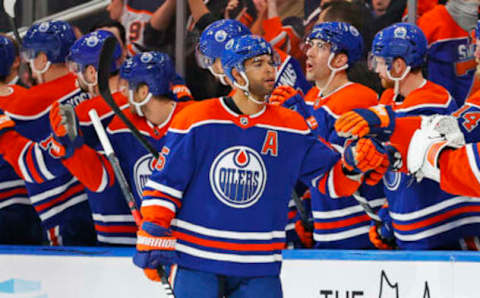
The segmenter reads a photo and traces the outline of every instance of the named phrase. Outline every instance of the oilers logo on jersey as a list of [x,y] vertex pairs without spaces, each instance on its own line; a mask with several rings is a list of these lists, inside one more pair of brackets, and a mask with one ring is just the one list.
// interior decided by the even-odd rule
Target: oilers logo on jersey
[[216,197],[223,203],[234,208],[246,208],[251,206],[256,203],[263,194],[267,178],[265,165],[259,154],[254,150],[245,146],[234,146],[223,151],[215,158],[210,169],[210,181],[211,187]]
[[383,179],[384,185],[387,189],[391,191],[395,191],[399,188],[402,178],[402,177],[401,173],[397,172],[388,172],[384,175]]
[[148,154],[138,159],[134,166],[134,175],[136,190],[140,198],[142,195],[142,191],[148,179],[152,173],[155,166],[156,162],[151,154]]

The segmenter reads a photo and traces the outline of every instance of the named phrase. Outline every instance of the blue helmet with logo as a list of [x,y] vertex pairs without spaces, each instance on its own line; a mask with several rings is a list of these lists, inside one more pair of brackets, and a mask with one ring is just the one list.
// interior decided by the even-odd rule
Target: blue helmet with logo
[[243,24],[237,20],[229,19],[222,19],[210,24],[202,33],[196,51],[197,62],[201,68],[206,68],[212,65],[216,58],[220,58],[222,54],[226,44],[230,39],[251,34],[250,30]]
[[405,61],[406,65],[412,68],[421,67],[425,62],[425,58],[427,50],[427,41],[425,35],[419,27],[413,24],[405,23],[397,23],[382,30],[376,34],[372,43],[372,54],[385,59],[388,69],[390,69],[394,59],[401,58]]
[[12,40],[6,36],[0,35],[0,76],[8,76],[10,73],[11,68],[14,61],[16,57],[16,51],[15,46]]
[[69,50],[74,43],[76,39],[73,29],[67,22],[61,21],[46,21],[48,22],[43,22],[32,25],[28,30],[25,35],[22,42],[22,54],[25,59],[29,60],[33,59],[41,52],[46,53],[48,60],[52,63],[64,63]]
[[251,58],[265,54],[270,55],[275,58],[274,52],[272,46],[266,40],[261,37],[252,35],[246,35],[237,38],[231,39],[226,45],[221,57],[221,62],[226,76],[233,82],[235,82],[232,73],[232,69],[235,68],[240,72],[245,72],[244,61]]
[[167,54],[155,51],[140,53],[129,59],[124,62],[120,69],[120,76],[129,82],[129,89],[134,90],[138,87],[139,84],[145,84],[149,87],[149,92],[156,96],[165,95],[169,95],[172,81],[176,78],[176,74],[173,62]]
[[[70,70],[76,73],[82,72],[88,65],[93,65],[97,71],[98,69],[98,65],[103,44],[108,37],[115,37],[111,32],[104,30],[97,30],[83,36],[75,42],[71,48],[67,57],[67,61],[69,64]],[[114,72],[118,70],[120,66],[120,59],[122,55],[122,51],[120,46],[117,42],[115,48],[113,55],[113,59],[110,71]]]
[[477,40],[480,39],[480,20],[478,20],[477,23],[475,30],[475,35]]
[[336,54],[343,52],[348,56],[349,65],[352,65],[362,57],[363,47],[363,39],[358,30],[350,24],[343,22],[324,22],[314,26],[312,31],[308,37],[308,39],[318,39],[327,42],[331,45],[331,52]]

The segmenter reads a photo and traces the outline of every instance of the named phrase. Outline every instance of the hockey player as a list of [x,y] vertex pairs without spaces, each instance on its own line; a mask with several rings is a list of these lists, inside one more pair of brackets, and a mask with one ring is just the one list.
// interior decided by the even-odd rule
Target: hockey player
[[[53,179],[52,173],[45,168],[42,162],[34,166],[30,157],[36,156],[40,149],[40,144],[45,145],[49,142],[48,110],[53,102],[77,104],[88,98],[88,94],[84,93],[77,85],[75,76],[69,72],[65,64],[65,58],[69,49],[75,40],[74,32],[68,23],[61,21],[49,21],[32,25],[27,32],[23,40],[22,57],[28,61],[32,69],[33,77],[42,83],[29,89],[27,95],[11,101],[4,107],[5,113],[16,123],[15,131],[3,133],[0,152],[26,184],[30,199],[39,216],[46,231],[51,245],[90,245],[96,242],[95,235],[86,196],[80,183],[70,175],[64,175]],[[12,136],[16,131],[28,139],[26,140]],[[31,139],[39,144],[30,143]]]
[[456,100],[458,106],[461,106],[469,95],[473,83],[476,64],[474,58],[474,44],[471,33],[475,27],[478,19],[479,0],[449,0],[446,5],[438,5],[434,8],[423,15],[418,21],[419,26],[425,34],[428,41],[428,54],[427,59],[428,79],[446,88]]
[[[315,130],[318,136],[342,152],[345,140],[337,135],[334,129],[335,120],[342,114],[355,108],[364,108],[378,104],[377,94],[368,87],[348,80],[346,71],[360,59],[363,49],[363,40],[357,30],[351,25],[341,22],[327,22],[315,25],[307,40],[307,79],[315,82],[315,86],[309,91],[305,97],[306,106],[295,90],[289,87],[282,86],[274,90],[269,100],[273,103],[287,106],[291,104],[296,106],[296,110],[302,114]],[[353,197],[338,198],[333,201],[318,191],[311,191],[311,208],[313,212],[315,248],[348,248],[353,249],[372,248],[367,236],[370,220],[363,210]],[[377,207],[382,204],[381,199],[370,202]],[[301,226],[297,224],[298,233],[302,235]],[[362,192],[367,191],[373,194],[374,190],[365,188]],[[340,216],[337,210],[345,210]],[[369,182],[375,185],[377,181]]]
[[[0,158],[0,243],[5,244],[41,244],[42,238],[42,231],[39,219],[29,200],[27,191],[24,181],[19,177],[5,160]],[[19,86],[10,84],[12,81],[12,71],[16,62],[18,68],[19,55],[13,40],[6,36],[0,35],[0,108],[2,108],[10,102],[15,101],[18,96],[21,99],[26,94],[26,90]]]
[[[428,179],[417,182],[414,176],[391,172],[384,177],[385,189],[388,202],[388,212],[382,211],[385,220],[383,226],[372,226],[371,233],[371,239],[378,248],[387,248],[383,240],[389,236],[394,236],[400,249],[472,249],[467,243],[471,237],[478,236],[478,227],[471,216],[480,202],[458,197],[441,191],[438,183]],[[377,136],[384,141],[389,139],[389,135],[393,130],[395,121],[390,121],[394,115],[401,116],[413,116],[421,114],[452,112],[452,100],[446,92],[440,87],[423,79],[419,71],[415,78],[415,72],[411,71],[412,78],[406,75],[398,88],[399,94],[405,96],[403,103],[377,107],[366,110],[355,110],[344,115],[336,122],[336,129],[343,135],[362,135],[367,127],[357,120],[365,119],[369,122],[377,120],[382,128]],[[390,73],[382,77],[399,78],[409,65],[413,70],[423,62],[421,45],[426,43],[420,30],[413,25],[397,24],[380,31],[375,38],[373,46],[374,54],[384,59],[377,58],[377,71]],[[403,125],[394,128],[403,139],[409,137],[404,132],[408,127]],[[392,96],[396,92],[386,89],[385,94]],[[380,102],[388,104],[384,96]],[[464,208],[470,208],[471,212],[463,212]],[[402,54],[398,49],[406,49]],[[397,140],[391,139],[394,146]],[[415,45],[407,48],[408,44]]]
[[[220,62],[220,58],[226,44],[231,39],[240,36],[250,34],[249,29],[237,20],[224,19],[212,23],[203,31],[196,49],[197,61],[200,67],[208,69],[223,85],[229,85]],[[300,65],[296,59],[276,49],[276,53],[280,56],[281,62],[276,69],[278,73],[276,79],[275,86],[287,85],[299,90],[304,94],[310,90],[311,86],[306,80]]]
[[[121,77],[129,82],[129,101],[132,109],[124,109],[125,114],[156,148],[161,149],[164,143],[163,136],[173,118],[187,103],[183,102],[177,102],[177,98],[171,88],[178,79],[171,60],[167,55],[157,52],[146,52],[137,55],[125,62],[120,71]],[[74,154],[65,156],[62,162],[90,191],[99,194],[98,202],[91,202],[94,214],[98,214],[97,218],[93,217],[97,226],[102,226],[100,233],[104,242],[109,242],[107,237],[114,243],[114,236],[124,238],[123,244],[132,244],[135,239],[136,229],[128,208],[124,201],[120,199],[121,193],[114,196],[106,197],[105,190],[116,181],[110,164],[103,155],[84,145],[77,147],[65,141],[61,142],[66,151]],[[140,205],[141,191],[148,177],[154,168],[160,164],[161,160],[154,160],[152,155],[143,148],[121,120],[116,115],[108,126],[107,133],[138,205]],[[52,129],[57,138],[61,140],[66,131],[73,131],[77,138],[82,138],[75,129],[75,119],[66,118],[62,111],[64,107],[54,106],[50,114]],[[123,218],[122,222],[114,222],[113,218]]]
[[[349,195],[358,188],[362,178],[353,173],[345,174],[338,154],[314,138],[300,115],[287,109],[266,104],[265,96],[272,92],[275,82],[275,66],[273,49],[263,38],[247,35],[228,42],[222,57],[223,69],[236,90],[232,97],[215,98],[190,105],[177,115],[170,126],[158,165],[144,188],[142,206],[143,223],[139,232],[134,263],[143,269],[150,279],[160,280],[155,268],[160,264],[178,263],[172,283],[177,297],[257,296],[266,297],[282,297],[279,275],[281,260],[280,250],[284,247],[288,204],[293,187],[299,178],[306,184],[325,192],[342,196]],[[373,146],[367,147],[368,151],[378,158]],[[371,161],[375,168],[382,159]]]

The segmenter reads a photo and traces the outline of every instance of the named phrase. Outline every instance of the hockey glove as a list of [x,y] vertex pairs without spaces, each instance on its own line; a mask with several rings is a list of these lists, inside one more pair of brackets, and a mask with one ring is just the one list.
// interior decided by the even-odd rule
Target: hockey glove
[[4,134],[6,132],[14,129],[15,125],[15,121],[11,120],[9,116],[5,114],[3,110],[0,110],[0,136]]
[[297,90],[290,86],[280,86],[276,88],[275,88],[272,93],[269,99],[269,103],[273,105],[280,105],[290,109],[296,110],[297,101],[299,98],[303,100]]
[[186,101],[193,100],[193,97],[190,90],[186,85],[184,80],[177,74],[175,78],[172,82],[172,86],[170,88],[171,98],[176,101]]
[[171,234],[170,230],[151,222],[144,222],[137,234],[137,241],[136,252],[133,258],[134,264],[143,269],[146,276],[150,279],[156,281],[160,281],[161,277],[157,270],[158,267],[164,265],[170,265],[177,262],[177,256],[175,250],[176,239]]
[[379,249],[394,249],[396,245],[395,244],[395,240],[393,231],[392,220],[389,214],[388,209],[388,205],[384,205],[378,212],[378,215],[381,221],[380,223],[372,221],[371,226],[369,232],[369,238],[372,243]]
[[76,148],[82,147],[84,141],[82,136],[80,134],[78,121],[73,106],[69,105],[60,105],[57,101],[52,105],[49,117],[50,117],[50,123],[57,149],[56,150],[56,157],[68,158],[72,156]]
[[373,170],[381,166],[385,159],[389,160],[386,152],[382,145],[375,140],[371,138],[363,138],[353,141],[347,141],[345,149],[342,156],[343,167],[352,172],[359,173],[365,173],[369,171]]
[[305,248],[312,248],[313,246],[313,232],[306,229],[305,228],[304,224],[301,220],[297,220],[295,223],[295,230],[302,244]]
[[390,106],[379,105],[366,109],[355,109],[344,114],[335,122],[335,129],[340,137],[362,137],[366,135],[374,136],[381,141],[388,141],[394,130],[395,124],[395,114],[393,110]]

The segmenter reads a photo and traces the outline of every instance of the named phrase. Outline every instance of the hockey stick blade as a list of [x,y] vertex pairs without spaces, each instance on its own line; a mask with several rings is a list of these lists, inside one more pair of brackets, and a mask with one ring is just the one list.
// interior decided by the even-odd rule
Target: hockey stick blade
[[115,37],[109,37],[104,42],[100,56],[99,63],[98,78],[98,82],[100,93],[103,98],[110,107],[114,112],[124,123],[132,133],[136,139],[140,142],[142,146],[156,158],[160,157],[159,156],[158,151],[152,146],[124,114],[115,102],[111,94],[109,86],[110,68],[115,48],[117,41]]
[[15,18],[15,8],[16,0],[4,0],[3,4],[5,12],[12,18]]

